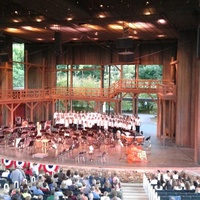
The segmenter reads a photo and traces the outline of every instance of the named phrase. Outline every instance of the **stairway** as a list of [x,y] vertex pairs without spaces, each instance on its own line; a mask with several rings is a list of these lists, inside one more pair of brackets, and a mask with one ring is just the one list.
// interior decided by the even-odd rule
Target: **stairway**
[[141,183],[122,183],[121,186],[122,191],[123,195],[123,200],[148,200],[148,197],[143,188],[143,184]]

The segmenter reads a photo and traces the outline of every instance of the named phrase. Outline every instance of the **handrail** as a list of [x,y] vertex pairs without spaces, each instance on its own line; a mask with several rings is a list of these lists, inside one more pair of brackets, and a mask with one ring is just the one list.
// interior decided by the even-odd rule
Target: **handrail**
[[165,95],[169,95],[174,94],[175,96],[176,92],[176,85],[175,85],[171,83],[169,84],[159,84],[158,87],[158,93],[167,96]]
[[115,98],[119,93],[129,91],[135,89],[139,91],[138,93],[145,90],[148,92],[152,92],[164,95],[176,95],[176,86],[169,81],[153,80],[141,80],[127,79],[123,79],[115,82],[108,88],[76,88],[60,87],[48,89],[35,89],[13,90],[10,89],[6,90],[0,90],[0,102],[3,101],[27,100],[38,99],[45,99],[68,98],[74,98],[72,99],[78,98],[99,99],[101,98],[102,100]]
[[143,187],[145,191],[145,192],[148,196],[149,200],[160,200],[160,199],[155,191],[155,190],[150,183],[146,175],[144,173],[143,176]]

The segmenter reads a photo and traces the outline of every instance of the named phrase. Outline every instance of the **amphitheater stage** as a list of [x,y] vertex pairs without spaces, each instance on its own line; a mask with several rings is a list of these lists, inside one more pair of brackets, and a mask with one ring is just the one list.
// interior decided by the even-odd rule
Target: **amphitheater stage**
[[[68,168],[81,168],[110,169],[114,169],[118,170],[122,169],[127,170],[140,170],[144,171],[162,169],[178,169],[183,170],[183,169],[195,172],[195,173],[200,174],[199,164],[194,161],[194,150],[189,148],[181,148],[176,146],[173,140],[167,138],[164,145],[162,141],[156,137],[156,122],[152,121],[147,115],[141,115],[142,124],[141,129],[144,133],[145,137],[151,136],[151,147],[147,149],[141,146],[145,152],[146,150],[147,160],[139,161],[130,163],[127,162],[127,156],[126,152],[128,147],[122,146],[118,143],[114,148],[109,146],[102,145],[99,149],[95,149],[93,154],[89,155],[88,150],[84,149],[86,152],[85,156],[85,160],[81,159],[79,161],[77,156],[79,152],[83,151],[82,147],[73,150],[71,154],[67,156],[66,155],[62,156],[55,154],[60,154],[54,149],[49,149],[47,154],[43,155],[40,149],[35,149],[35,153],[31,153],[27,148],[19,150],[14,147],[8,149],[1,145],[0,157],[4,159],[33,162],[44,164],[48,164],[57,165],[61,167]],[[102,162],[100,156],[102,152],[106,152],[105,159],[106,162]],[[61,148],[67,148],[66,146]],[[36,156],[41,155],[43,156]]]
[[[78,163],[77,154],[84,150],[80,148],[78,149],[74,149],[70,156],[65,155],[61,157],[58,152],[54,149],[49,149],[47,154],[44,156],[37,156],[38,154],[42,155],[39,149],[34,149],[35,153],[31,152],[27,149],[23,149],[19,150],[14,147],[1,147],[0,152],[1,158],[8,159],[18,160],[22,161],[39,162],[52,164],[61,166],[79,168],[79,167],[108,168],[113,168],[120,169],[124,168],[129,169],[141,169],[146,170],[151,169],[166,168],[174,168],[187,169],[185,168],[195,169],[195,171],[200,171],[199,164],[194,161],[194,150],[189,148],[183,148],[177,147],[172,139],[166,139],[164,144],[161,140],[156,137],[156,123],[147,115],[140,115],[142,123],[141,130],[143,130],[145,137],[151,136],[151,148],[146,148],[142,145],[143,150],[146,151],[147,159],[140,162],[127,163],[127,149],[128,147],[122,146],[118,143],[114,148],[109,146],[102,145],[99,149],[95,149],[93,155],[89,155],[89,149],[84,149],[85,153],[85,160],[80,159]],[[102,152],[106,152],[105,158],[105,162],[102,162],[100,156]]]

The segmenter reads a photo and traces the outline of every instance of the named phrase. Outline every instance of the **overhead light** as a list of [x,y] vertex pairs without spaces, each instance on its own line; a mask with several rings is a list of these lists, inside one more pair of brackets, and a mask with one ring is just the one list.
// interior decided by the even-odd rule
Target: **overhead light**
[[80,40],[80,38],[71,38],[71,40],[75,41]]
[[35,17],[35,21],[38,22],[44,21],[45,20],[44,16],[40,15],[40,16]]
[[19,23],[21,21],[17,19],[13,19],[14,24],[15,23]]
[[71,14],[67,14],[67,17],[65,19],[68,21],[70,21],[74,19],[74,16]]
[[147,9],[144,13],[144,15],[151,15],[151,12],[148,10]]
[[107,26],[109,26],[109,28],[117,30],[123,30],[123,26],[121,25],[115,24],[111,24]]
[[105,14],[99,14],[99,18],[105,18],[106,17]]
[[60,25],[56,24],[54,24],[50,26],[50,29],[57,31],[60,31],[61,28]]
[[143,14],[146,15],[152,15],[156,13],[156,11],[154,7],[147,7],[149,8],[144,8],[143,10]]
[[39,32],[43,32],[44,30],[45,29],[41,29],[30,26],[23,26],[21,27],[25,30]]
[[133,29],[148,29],[153,27],[153,24],[149,23],[141,22],[132,22],[134,23],[129,23],[129,27]]
[[8,32],[21,33],[22,33],[22,30],[21,29],[13,28],[6,28],[5,31]]
[[36,40],[41,41],[45,40],[42,38],[36,38]]
[[69,21],[74,20],[72,19],[74,18],[70,17],[65,18],[68,20],[66,21]]
[[43,20],[39,18],[36,19],[37,22],[41,22]]
[[156,36],[159,38],[163,38],[167,36],[166,35],[162,34]]
[[168,22],[164,19],[159,19],[157,22],[160,24],[166,24]]

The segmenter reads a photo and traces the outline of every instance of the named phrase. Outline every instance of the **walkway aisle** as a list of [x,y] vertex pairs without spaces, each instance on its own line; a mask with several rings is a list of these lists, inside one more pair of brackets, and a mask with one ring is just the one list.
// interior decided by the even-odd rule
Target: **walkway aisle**
[[123,200],[148,200],[148,197],[143,188],[143,184],[141,183],[122,183],[122,186]]

